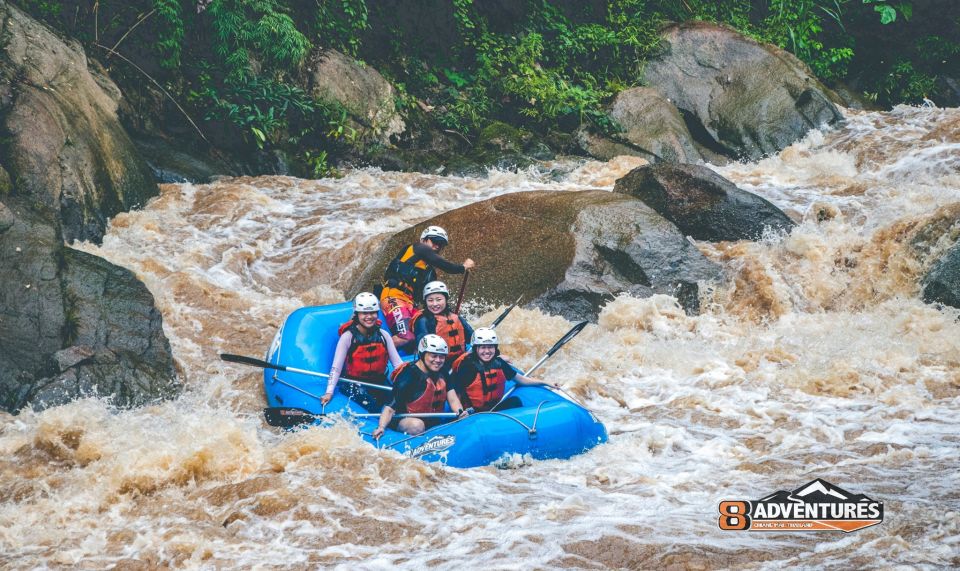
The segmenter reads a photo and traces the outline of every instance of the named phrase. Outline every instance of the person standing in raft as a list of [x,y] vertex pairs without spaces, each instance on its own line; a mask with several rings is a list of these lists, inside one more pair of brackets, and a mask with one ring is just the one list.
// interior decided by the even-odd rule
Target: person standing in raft
[[[492,328],[479,328],[473,333],[471,341],[472,350],[459,358],[452,364],[451,384],[464,406],[471,407],[478,412],[491,411],[504,396],[505,383],[509,380],[514,380],[518,385],[531,386],[549,386],[560,388],[556,385],[522,375],[516,369],[500,356],[498,335]],[[523,406],[518,397],[511,397],[495,408],[499,410]]]
[[423,434],[427,427],[437,424],[435,420],[410,417],[404,418],[394,425],[390,423],[396,413],[420,414],[425,413],[438,413],[443,411],[444,403],[449,403],[451,410],[457,413],[458,417],[468,414],[463,408],[456,392],[448,387],[442,373],[448,351],[446,343],[441,337],[431,334],[423,337],[418,344],[418,357],[416,361],[404,364],[393,371],[393,401],[384,406],[377,429],[372,433],[373,438],[378,440],[388,426],[411,435]]
[[447,342],[449,352],[445,363],[450,364],[466,352],[466,344],[473,334],[473,329],[465,319],[457,314],[452,312],[449,306],[449,291],[446,285],[440,281],[434,281],[425,285],[423,289],[423,298],[426,309],[416,314],[412,320],[412,324],[417,342],[428,334],[437,334]]
[[[382,322],[377,318],[380,307],[376,296],[366,291],[357,295],[354,301],[354,314],[351,320],[341,325],[339,329],[340,336],[331,367],[325,394],[320,399],[324,406],[331,400],[342,372],[345,378],[384,386],[388,387],[386,375],[388,360],[395,368],[403,364],[389,332],[381,328]],[[365,387],[347,382],[346,387],[341,390],[344,394],[371,412],[378,412],[380,408],[387,400],[388,391],[368,391]]]
[[420,242],[404,247],[388,265],[383,279],[380,300],[396,346],[401,348],[415,341],[415,335],[410,322],[414,314],[415,301],[423,298],[423,288],[426,284],[436,280],[436,269],[452,274],[461,274],[475,266],[474,261],[468,258],[461,265],[448,261],[439,255],[449,241],[445,230],[437,226],[430,226],[421,233]]

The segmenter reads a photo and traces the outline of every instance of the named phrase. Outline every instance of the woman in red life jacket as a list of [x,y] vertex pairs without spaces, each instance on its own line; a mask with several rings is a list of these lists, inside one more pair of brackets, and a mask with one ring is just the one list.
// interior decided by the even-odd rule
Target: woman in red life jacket
[[[463,355],[452,364],[451,384],[464,406],[474,408],[477,412],[490,411],[504,396],[505,383],[509,380],[514,380],[518,385],[537,386],[551,386],[560,388],[556,385],[522,375],[516,369],[500,356],[498,335],[492,328],[477,328],[471,339],[472,351]],[[499,410],[523,406],[518,397],[511,397],[495,408]]]
[[388,386],[386,375],[388,361],[398,368],[402,361],[389,333],[380,327],[382,322],[378,319],[379,303],[375,295],[362,291],[354,300],[354,314],[351,320],[341,325],[339,329],[340,336],[332,363],[325,393],[321,398],[322,405],[326,405],[331,399],[341,375],[345,377],[345,387],[340,390],[350,398],[372,412],[377,412],[388,399],[389,391],[367,390],[364,386],[348,383],[347,379]]
[[442,338],[436,335],[427,335],[418,343],[418,358],[415,362],[406,363],[393,372],[393,401],[383,407],[378,426],[371,435],[378,440],[389,426],[411,435],[423,434],[427,427],[438,422],[427,419],[408,417],[391,426],[392,421],[395,413],[437,413],[443,411],[444,403],[449,403],[451,410],[462,416],[468,414],[463,408],[456,392],[448,387],[442,373],[448,351],[446,343]]
[[423,299],[427,309],[414,316],[413,325],[416,338],[418,342],[427,334],[437,334],[447,342],[448,348],[447,364],[449,365],[466,352],[467,340],[473,336],[473,329],[462,316],[452,312],[449,306],[449,291],[446,285],[440,281],[434,281],[425,285],[423,291]]
[[403,248],[387,266],[382,283],[380,298],[386,320],[397,346],[402,348],[408,345],[415,347],[415,337],[411,321],[415,312],[416,301],[422,300],[424,286],[428,283],[436,280],[436,269],[452,274],[461,274],[474,267],[474,260],[467,258],[462,265],[446,260],[440,254],[449,241],[446,231],[438,226],[429,226],[420,234],[420,241]]

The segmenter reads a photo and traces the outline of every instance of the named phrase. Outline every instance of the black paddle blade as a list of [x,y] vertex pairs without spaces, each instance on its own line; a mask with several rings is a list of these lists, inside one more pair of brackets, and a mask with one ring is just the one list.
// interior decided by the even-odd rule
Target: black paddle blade
[[574,337],[590,322],[587,321],[582,321],[576,325],[570,330],[559,340],[553,346],[547,353],[548,357],[553,354]]
[[264,409],[264,415],[267,423],[271,426],[286,428],[291,428],[312,423],[317,419],[325,415],[315,414],[303,409],[288,407],[269,407]]
[[523,295],[520,295],[515,302],[505,309],[505,310],[490,326],[490,328],[495,328],[499,323],[503,321],[522,299]]
[[244,364],[263,368],[267,368],[281,370],[286,370],[286,367],[267,362],[263,360],[245,356],[232,354],[220,354],[220,358],[225,361]]

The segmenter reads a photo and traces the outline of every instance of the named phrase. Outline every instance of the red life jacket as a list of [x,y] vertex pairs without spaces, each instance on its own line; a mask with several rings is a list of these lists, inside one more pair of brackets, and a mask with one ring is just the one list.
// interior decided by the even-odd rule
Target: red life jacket
[[[491,409],[504,396],[506,377],[502,368],[496,367],[486,369],[478,363],[473,363],[476,373],[474,377],[465,388],[466,396],[472,406],[479,411],[485,411]],[[473,355],[469,353],[465,353],[454,362],[452,368],[454,372],[459,371],[467,359]]]
[[351,344],[347,352],[343,374],[345,378],[381,384],[386,384],[386,372],[388,361],[388,352],[380,329],[381,321],[377,320],[373,333],[368,336],[363,335],[359,329],[359,325],[354,319],[341,325],[338,334],[343,335],[346,331],[350,331],[352,338]]
[[[442,412],[446,398],[447,389],[445,380],[441,377],[435,382],[427,375],[418,369],[413,374],[420,374],[425,377],[426,386],[424,391],[418,398],[411,402],[406,404],[407,413],[431,413]],[[409,366],[416,368],[415,362],[408,362],[395,369],[392,376],[395,385],[400,374]]]
[[439,335],[447,342],[448,348],[448,361],[457,358],[466,351],[465,329],[458,315],[451,312],[444,315],[432,315],[436,323],[435,334]]
[[[414,328],[416,320],[423,319],[429,319],[427,328],[429,333],[433,333],[440,336],[447,342],[448,348],[447,362],[451,362],[465,352],[466,348],[465,329],[461,320],[457,314],[450,312],[438,314],[432,314],[428,310],[419,312],[411,322],[411,327]],[[429,331],[430,327],[429,324],[433,325],[433,331]]]

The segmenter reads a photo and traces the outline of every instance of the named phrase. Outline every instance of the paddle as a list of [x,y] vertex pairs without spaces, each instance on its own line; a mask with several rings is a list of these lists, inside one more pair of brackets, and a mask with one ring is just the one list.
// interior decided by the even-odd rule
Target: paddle
[[465,290],[469,275],[469,270],[464,270],[464,276],[462,280],[454,313],[459,315],[461,306],[464,296]]
[[[292,407],[268,407],[263,410],[266,421],[271,426],[286,428],[290,428],[315,421],[329,415],[312,413],[304,409]],[[415,414],[409,413],[395,415],[394,418],[455,418],[457,413],[423,413]],[[350,415],[348,416],[360,418],[380,417],[380,413],[366,413]]]
[[526,377],[530,375],[550,357],[555,353],[564,345],[571,340],[584,329],[588,322],[589,321],[582,321],[576,325],[570,330],[548,350],[548,352],[530,369],[524,373]]
[[325,416],[324,414],[315,414],[300,408],[282,407],[270,407],[263,410],[267,424],[271,426],[286,428],[290,428],[298,426],[302,424],[310,423]]
[[[263,368],[267,368],[325,378],[329,378],[328,374],[312,371],[276,364],[250,357],[231,354],[220,354],[220,358],[225,361],[244,364]],[[392,387],[369,383],[341,377],[338,381],[351,383],[374,389],[386,391],[391,391]],[[305,393],[311,396],[315,396],[309,393]],[[289,385],[288,383],[283,383]]]
[[[528,377],[564,345],[575,337],[588,323],[588,321],[582,321],[576,325],[551,347],[545,355],[532,367],[523,374]],[[519,385],[514,385],[514,387],[507,391],[500,400],[491,410],[495,410]]]
[[489,326],[491,329],[496,328],[499,323],[503,321],[512,310],[520,301],[524,295],[521,294],[513,304],[506,308],[496,320]]
[[[458,416],[457,413],[449,412],[444,413],[411,413],[395,414],[392,418],[454,418]],[[350,415],[351,417],[362,418],[372,418],[374,417],[379,418],[382,413],[363,413],[361,414],[356,414]]]

